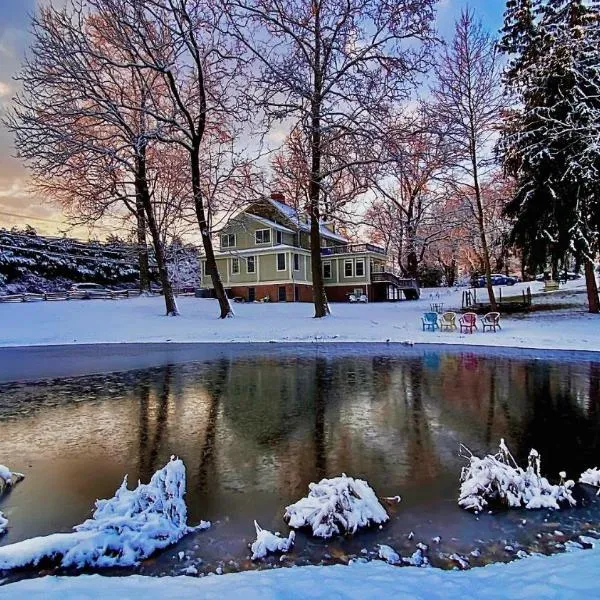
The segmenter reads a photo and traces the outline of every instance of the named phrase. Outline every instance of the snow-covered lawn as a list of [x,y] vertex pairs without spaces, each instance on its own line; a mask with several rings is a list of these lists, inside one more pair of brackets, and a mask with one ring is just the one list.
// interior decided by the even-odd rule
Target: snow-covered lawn
[[536,600],[598,598],[598,573],[600,569],[600,550],[594,549],[546,557],[534,557],[516,561],[507,565],[496,564],[467,571],[444,571],[436,569],[399,568],[377,561],[365,564],[287,568],[199,578],[181,577],[154,578],[135,576],[120,578],[95,575],[70,578],[52,577],[24,581],[0,587],[0,598],[19,598],[52,600],[104,598],[135,599],[149,599],[167,598],[174,600],[243,598],[247,600],[291,599],[296,598],[379,599],[392,598],[434,600],[500,600],[511,599]]
[[[462,290],[423,290],[421,300],[395,303],[349,304],[332,304],[333,316],[323,319],[312,319],[313,307],[308,303],[234,304],[236,317],[223,321],[216,318],[218,312],[216,301],[185,297],[178,300],[182,315],[176,318],[164,316],[163,298],[159,297],[111,300],[74,301],[0,304],[0,346],[16,346],[87,343],[152,342],[283,342],[328,341],[402,342],[488,345],[510,347],[589,350],[600,349],[600,318],[585,314],[583,284],[581,280],[568,283],[566,287],[534,301],[578,304],[575,308],[502,318],[502,331],[495,333],[422,332],[421,315],[430,308],[432,302],[443,302],[445,309],[460,309]],[[520,294],[522,288],[530,284],[534,293],[542,288],[542,283],[532,283],[503,288],[503,296]]]

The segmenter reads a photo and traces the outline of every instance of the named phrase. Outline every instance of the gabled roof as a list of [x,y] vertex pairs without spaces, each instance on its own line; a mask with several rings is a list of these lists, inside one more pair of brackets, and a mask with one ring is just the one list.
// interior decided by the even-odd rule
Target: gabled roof
[[[280,201],[271,198],[267,198],[267,201],[287,219],[293,223],[296,228],[302,231],[310,232],[310,224],[302,219],[297,210]],[[323,237],[348,244],[348,239],[335,233],[328,228],[324,222],[321,222],[320,227],[320,232]]]

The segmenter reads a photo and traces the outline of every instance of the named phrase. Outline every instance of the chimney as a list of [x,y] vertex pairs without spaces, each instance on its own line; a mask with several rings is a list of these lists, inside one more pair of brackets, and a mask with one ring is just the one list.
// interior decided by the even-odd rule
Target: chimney
[[274,191],[276,192],[271,192],[271,196],[270,196],[272,200],[282,203],[282,204],[286,204],[285,199],[285,197],[283,193]]

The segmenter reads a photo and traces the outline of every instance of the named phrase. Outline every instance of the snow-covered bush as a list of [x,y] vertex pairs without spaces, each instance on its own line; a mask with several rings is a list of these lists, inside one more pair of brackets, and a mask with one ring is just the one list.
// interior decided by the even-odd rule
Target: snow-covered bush
[[[148,484],[139,484],[134,490],[128,490],[126,477],[112,499],[98,500],[92,518],[75,527],[74,533],[58,534],[35,538],[0,548],[0,569],[10,569],[38,563],[45,557],[60,559],[60,564],[65,567],[71,566],[81,568],[85,566],[100,567],[130,566],[149,556],[155,552],[177,542],[183,536],[194,529],[187,526],[187,509],[184,498],[186,486],[185,468],[182,461],[172,457],[169,463],[154,474]],[[209,527],[209,523],[202,522],[198,528]]]
[[330,479],[323,479],[318,483],[309,484],[309,494],[297,502],[287,507],[283,518],[294,528],[311,527],[314,536],[328,538],[336,534],[353,533],[359,528],[386,522],[389,518],[385,510],[378,500],[374,492],[365,481],[348,477],[344,473],[342,476]]
[[519,467],[502,439],[498,453],[481,458],[474,456],[467,448],[462,447],[469,462],[468,466],[463,468],[461,474],[461,485],[458,503],[462,508],[479,512],[492,501],[513,508],[523,507],[530,509],[546,508],[551,509],[559,509],[561,503],[573,506],[577,503],[572,496],[573,480],[565,481],[565,472],[560,473],[560,484],[552,485],[540,473],[541,461],[538,451],[531,449],[526,470]]
[[294,543],[296,533],[292,530],[287,538],[280,537],[279,533],[274,534],[271,532],[260,527],[256,520],[254,522],[257,538],[251,545],[252,555],[251,559],[256,560],[263,558],[269,553],[276,552],[280,552],[284,553],[289,551]]
[[579,481],[581,483],[587,484],[598,488],[597,494],[600,495],[600,470],[596,467],[585,470],[581,475]]

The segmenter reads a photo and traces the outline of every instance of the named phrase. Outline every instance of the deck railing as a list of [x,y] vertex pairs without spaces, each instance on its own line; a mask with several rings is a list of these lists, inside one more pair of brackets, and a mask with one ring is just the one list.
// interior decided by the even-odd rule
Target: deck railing
[[339,246],[325,247],[321,248],[321,254],[325,256],[343,254],[359,253],[372,252],[384,255],[386,255],[385,249],[368,243],[361,244],[351,244]]
[[399,288],[406,289],[419,289],[418,283],[415,279],[407,278],[402,278],[390,272],[371,272],[371,281],[374,283],[387,282],[393,284]]

